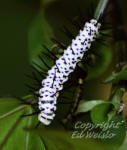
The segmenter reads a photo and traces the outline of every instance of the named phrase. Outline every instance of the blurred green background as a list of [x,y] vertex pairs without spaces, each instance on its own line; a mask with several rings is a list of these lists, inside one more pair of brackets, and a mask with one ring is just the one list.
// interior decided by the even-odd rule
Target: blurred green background
[[30,63],[29,61],[28,42],[28,32],[32,21],[35,16],[36,16],[40,6],[40,4],[39,0],[4,0],[0,1],[0,95],[7,95],[9,94],[19,96],[24,95],[26,91],[26,86],[24,85],[25,81],[25,72],[26,72],[28,68]]

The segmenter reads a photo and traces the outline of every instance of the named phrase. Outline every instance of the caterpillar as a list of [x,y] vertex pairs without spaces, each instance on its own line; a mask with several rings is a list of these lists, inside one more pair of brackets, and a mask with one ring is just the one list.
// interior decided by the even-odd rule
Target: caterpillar
[[81,61],[83,57],[85,52],[91,47],[91,43],[96,40],[95,39],[98,33],[101,26],[101,25],[97,20],[93,19],[91,19],[90,22],[87,22],[84,27],[82,31],[81,29],[80,32],[78,36],[74,39],[72,41],[71,45],[68,46],[66,50],[64,50],[64,52],[62,56],[57,60],[56,61],[54,66],[48,71],[48,75],[47,76],[42,82],[42,87],[39,91],[39,101],[38,103],[40,112],[37,119],[45,125],[49,125],[54,118],[56,109],[57,99],[59,95],[59,93],[63,88],[63,84],[68,80],[68,76],[74,71],[77,64],[77,63]]

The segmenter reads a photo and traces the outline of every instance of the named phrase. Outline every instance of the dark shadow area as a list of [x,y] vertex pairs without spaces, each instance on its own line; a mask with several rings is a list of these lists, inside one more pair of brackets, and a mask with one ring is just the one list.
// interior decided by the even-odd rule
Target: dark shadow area
[[28,29],[31,22],[33,18],[36,14],[40,6],[39,4],[39,0],[33,0],[29,1],[21,0],[4,0],[0,2],[0,53],[0,95],[7,95],[9,94],[18,96],[23,95],[25,94],[26,90],[26,88],[24,84],[25,80],[25,75],[24,75],[26,71],[29,66],[28,42]]

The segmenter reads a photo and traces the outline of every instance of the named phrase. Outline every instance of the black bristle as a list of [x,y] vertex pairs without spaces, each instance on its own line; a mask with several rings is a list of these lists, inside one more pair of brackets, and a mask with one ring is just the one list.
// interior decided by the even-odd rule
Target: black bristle
[[61,30],[68,38],[72,40],[73,39],[76,37],[69,31],[67,27],[63,26],[63,30],[62,28]]
[[56,44],[57,44],[59,48],[64,49],[66,49],[66,46],[54,38],[51,38],[51,41]]
[[42,86],[41,85],[41,80],[39,80],[35,73],[36,72],[32,72],[34,80],[38,83],[38,85]]
[[75,102],[71,101],[73,102],[58,102],[58,104],[73,104]]
[[54,62],[56,61],[56,58],[53,57],[52,54],[48,54],[44,52],[41,52],[41,53],[50,59]]
[[22,115],[22,117],[26,117],[35,115],[39,113],[41,111],[36,111],[38,112],[34,112],[30,114],[26,114]]
[[46,50],[56,59],[58,59],[58,57],[51,51],[43,44],[42,43],[42,47]]
[[38,70],[37,71],[37,67],[36,69],[35,67],[31,65],[30,67],[34,70],[32,71],[35,71],[41,78],[45,78],[47,74],[44,73],[43,75],[43,72],[42,72]]
[[47,64],[41,56],[41,55],[38,56],[39,58],[45,66],[49,69],[52,68],[48,65]]
[[35,129],[38,128],[41,123],[42,122],[38,122],[35,127]]
[[96,42],[99,44],[107,46],[107,44],[100,38],[96,38]]
[[112,36],[108,34],[100,32],[100,36],[101,35],[105,37],[112,38]]
[[28,84],[25,84],[27,88],[28,87],[31,91],[32,92],[34,92],[38,90],[38,88],[36,88]]
[[111,26],[103,26],[102,28],[101,26],[101,31],[102,31],[105,30],[103,31],[108,30],[113,30],[113,27]]
[[43,68],[35,62],[33,61],[32,60],[33,65],[34,65],[40,69],[41,69],[42,72],[46,75],[47,75],[46,71],[47,73],[47,70]]

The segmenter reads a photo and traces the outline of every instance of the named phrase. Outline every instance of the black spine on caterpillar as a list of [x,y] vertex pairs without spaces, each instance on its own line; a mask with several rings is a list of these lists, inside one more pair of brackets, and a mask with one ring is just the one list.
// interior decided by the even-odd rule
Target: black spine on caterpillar
[[63,85],[68,79],[69,74],[73,72],[75,68],[77,63],[82,60],[84,54],[91,46],[91,44],[95,39],[98,33],[99,27],[100,29],[101,24],[96,21],[98,20],[93,19],[89,21],[91,22],[89,23],[87,22],[84,27],[82,31],[81,29],[80,32],[78,36],[74,39],[73,39],[71,44],[64,52],[63,56],[58,59],[55,63],[55,64],[48,72],[48,76],[42,82],[42,87],[39,91],[40,96],[39,99],[39,107],[40,113],[38,117],[38,120],[44,124],[47,125],[49,125],[54,118],[56,109],[57,99],[59,95],[59,90],[60,92],[63,88]]

